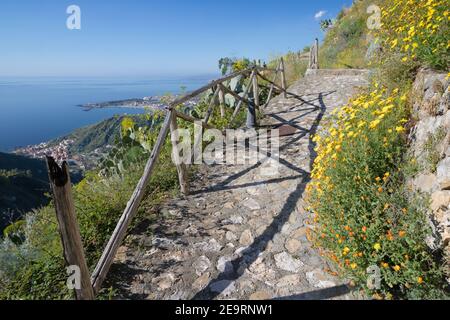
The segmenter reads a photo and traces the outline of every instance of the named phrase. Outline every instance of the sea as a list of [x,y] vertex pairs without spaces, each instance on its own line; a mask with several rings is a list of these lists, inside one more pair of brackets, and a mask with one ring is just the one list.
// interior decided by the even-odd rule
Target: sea
[[116,115],[144,113],[142,109],[125,108],[121,107],[85,110],[79,106],[83,104],[157,96],[168,94],[178,94],[201,87],[218,75],[175,76],[162,77],[120,78],[59,78],[51,77],[17,78],[0,78],[0,152],[11,152],[17,148],[40,143],[65,135],[77,128],[96,123]]

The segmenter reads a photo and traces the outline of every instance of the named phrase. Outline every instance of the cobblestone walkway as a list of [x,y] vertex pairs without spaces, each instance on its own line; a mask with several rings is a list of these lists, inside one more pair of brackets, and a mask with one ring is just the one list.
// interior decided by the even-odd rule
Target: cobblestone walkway
[[277,176],[266,177],[261,165],[225,165],[203,166],[193,179],[191,196],[170,200],[161,211],[160,219],[145,228],[145,232],[135,232],[128,236],[127,245],[120,248],[112,273],[119,298],[126,299],[350,299],[355,297],[344,284],[327,272],[329,266],[307,240],[306,232],[309,227],[302,197],[306,186],[314,157],[313,145],[310,139],[325,115],[335,108],[344,104],[357,88],[367,85],[366,73],[322,72],[317,75],[309,75],[293,85],[288,91],[292,93],[287,100],[280,96],[272,100],[265,113],[264,125],[271,127],[289,125],[295,129],[294,133],[280,138],[280,158]]

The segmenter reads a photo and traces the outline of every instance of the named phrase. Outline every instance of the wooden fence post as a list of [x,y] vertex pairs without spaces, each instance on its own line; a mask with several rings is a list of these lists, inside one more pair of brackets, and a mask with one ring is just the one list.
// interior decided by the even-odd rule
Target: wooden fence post
[[316,69],[319,69],[319,41],[316,37],[315,42],[315,57]]
[[319,69],[319,42],[317,38],[316,38],[314,43],[310,50],[309,65],[309,69]]
[[218,96],[219,96],[219,100],[220,110],[221,118],[224,118],[225,116],[225,92],[224,94],[223,90],[219,89]]
[[[95,292],[99,291],[113,261],[118,249],[124,238],[128,227],[138,210],[141,201],[145,193],[146,188],[150,181],[152,173],[156,165],[160,153],[165,141],[170,128],[170,118],[175,116],[174,110],[170,110],[166,115],[164,122],[161,127],[158,137],[151,154],[144,169],[143,174],[136,187],[128,203],[113,232],[91,277],[91,281]],[[181,103],[179,99],[177,103]]]
[[253,92],[254,102],[255,106],[255,110],[260,108],[259,94],[258,79],[257,70],[255,67],[254,77],[252,78]]
[[256,69],[254,69],[251,76],[252,86],[252,94],[253,98],[249,101],[248,105],[246,123],[246,127],[248,128],[252,128],[256,127],[257,123],[256,122],[256,105],[255,101],[257,94],[258,96],[258,91],[257,82],[256,85],[256,94],[255,91],[255,78],[257,78],[257,76]]
[[281,78],[281,86],[283,90],[283,97],[286,98],[287,98],[287,94],[286,90],[287,90],[286,78],[285,69],[284,59],[282,57],[280,60]]
[[47,157],[47,165],[50,183],[52,188],[54,204],[62,242],[64,257],[68,266],[77,266],[80,271],[80,288],[75,290],[76,300],[94,300],[94,292],[92,286],[83,248],[79,227],[77,222],[74,204],[72,194],[72,190],[68,166],[65,161],[60,168],[52,157]]
[[183,162],[179,154],[179,150],[177,145],[179,138],[177,120],[177,115],[172,115],[170,123],[171,138],[172,144],[172,159],[175,163],[177,169],[180,186],[182,194],[187,195],[189,194],[189,185],[188,174],[186,166]]

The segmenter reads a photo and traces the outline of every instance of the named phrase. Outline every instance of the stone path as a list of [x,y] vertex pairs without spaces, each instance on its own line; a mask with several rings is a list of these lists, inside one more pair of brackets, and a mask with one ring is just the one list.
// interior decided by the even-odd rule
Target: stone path
[[344,104],[357,88],[367,85],[366,74],[358,72],[322,73],[315,75],[309,75],[293,85],[288,91],[295,95],[285,99],[280,96],[273,99],[267,109],[264,124],[270,126],[290,125],[296,129],[295,134],[280,138],[280,158],[277,176],[265,176],[264,165],[225,165],[203,166],[193,179],[192,196],[170,200],[162,210],[158,221],[145,228],[143,232],[135,232],[128,237],[126,246],[120,248],[111,274],[120,299],[350,299],[356,297],[348,288],[328,272],[329,266],[307,240],[306,233],[309,227],[302,197],[308,180],[314,153],[310,136],[316,131],[321,119],[333,109]]

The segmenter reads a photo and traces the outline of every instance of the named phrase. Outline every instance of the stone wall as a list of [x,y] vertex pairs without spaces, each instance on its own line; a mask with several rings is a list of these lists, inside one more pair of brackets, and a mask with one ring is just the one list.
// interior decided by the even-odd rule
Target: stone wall
[[433,237],[427,242],[432,249],[442,249],[447,263],[447,274],[450,278],[449,268],[450,248],[449,244],[450,240],[450,116],[449,103],[450,99],[449,86],[449,80],[447,74],[439,73],[429,70],[421,70],[418,75],[413,85],[412,93],[414,126],[410,135],[410,153],[415,162],[416,172],[411,180],[412,187],[416,190],[429,194],[431,203],[428,215],[433,229]]

